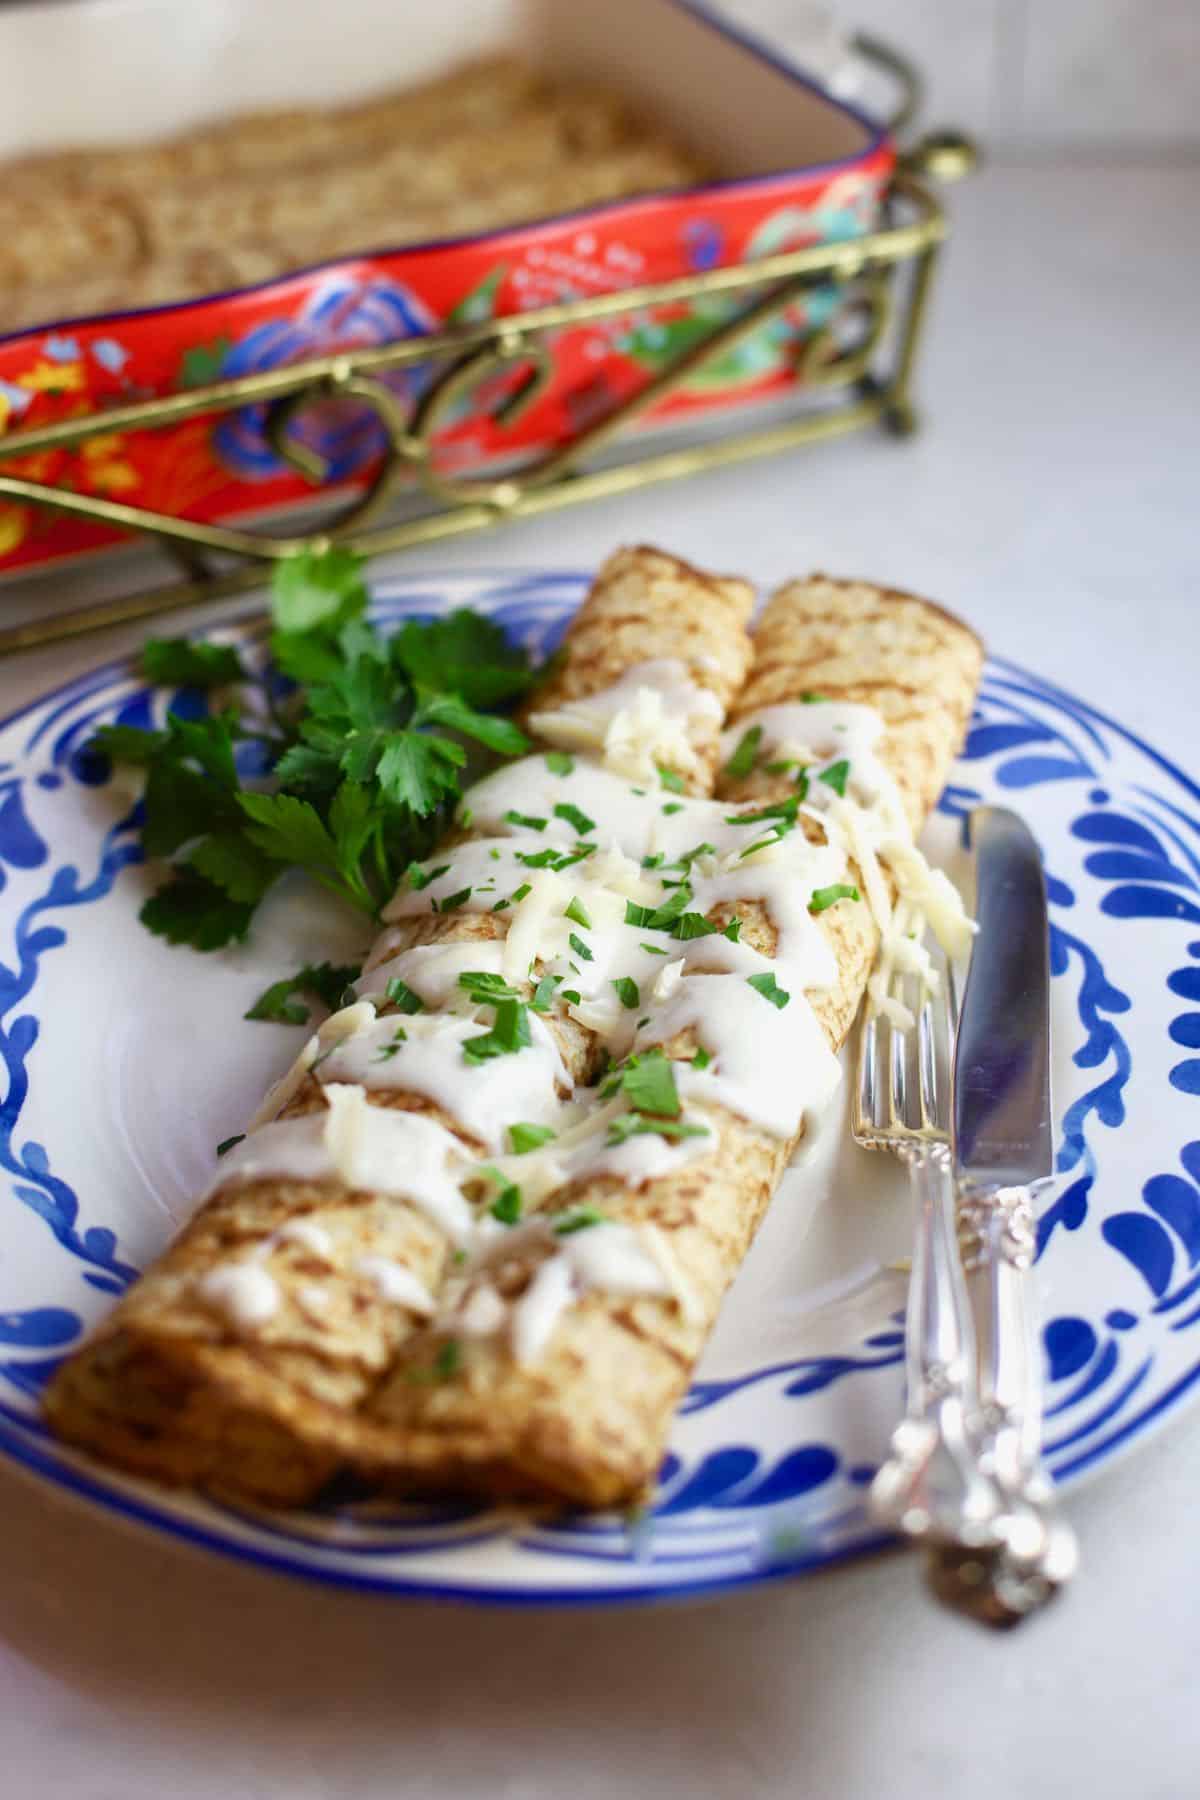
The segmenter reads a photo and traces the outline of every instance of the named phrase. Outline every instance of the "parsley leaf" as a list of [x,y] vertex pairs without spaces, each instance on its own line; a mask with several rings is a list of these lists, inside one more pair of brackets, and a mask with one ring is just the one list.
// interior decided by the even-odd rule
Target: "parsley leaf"
[[606,1222],[605,1216],[593,1207],[584,1206],[556,1221],[553,1227],[554,1233],[559,1236],[572,1235],[582,1230],[602,1224]]
[[150,638],[143,644],[140,656],[141,668],[147,679],[155,684],[183,686],[205,689],[247,680],[249,675],[236,651],[232,646],[211,644],[200,640]]
[[522,1197],[520,1189],[516,1184],[510,1183],[503,1187],[489,1208],[490,1215],[502,1223],[511,1226],[517,1224],[522,1214]]
[[613,978],[612,985],[625,1009],[632,1010],[637,1008],[640,1004],[640,993],[636,982],[630,977]]
[[548,823],[548,819],[544,817],[537,817],[524,814],[510,808],[504,815],[505,822],[539,832],[544,831]]
[[218,887],[192,871],[183,870],[174,874],[142,906],[138,917],[148,929],[173,944],[189,944],[200,950],[214,950],[246,936],[254,911],[253,903],[234,901]]
[[813,890],[808,911],[813,914],[819,914],[841,900],[860,901],[860,894],[858,888],[851,884],[839,883]]
[[468,992],[472,1000],[478,1004],[494,1004],[497,1000],[508,999],[520,1000],[521,994],[507,983],[501,975],[486,971],[465,971],[458,976],[458,986]]
[[583,928],[588,929],[592,928],[592,921],[580,899],[576,895],[564,910],[564,916],[578,924]]
[[701,1124],[648,1116],[639,1112],[634,1111],[618,1116],[609,1122],[607,1135],[608,1145],[618,1145],[637,1135],[659,1135],[671,1139],[709,1135],[708,1127]]
[[531,1009],[542,1014],[550,1011],[554,1000],[554,991],[561,978],[547,974],[542,976],[529,1003]]
[[345,990],[360,972],[354,965],[346,966],[323,962],[315,965],[305,965],[293,974],[270,985],[255,1001],[244,1015],[247,1020],[258,1020],[297,1025],[307,1023],[311,1015],[310,1008],[296,997],[302,995],[312,996],[331,1013],[339,1007]]
[[682,777],[676,771],[658,764],[657,769],[662,787],[672,792],[681,793],[685,791],[685,785]]
[[791,994],[777,985],[776,977],[771,971],[747,977],[748,984],[778,1009],[782,1010],[790,1002]]
[[762,734],[762,726],[753,726],[742,735],[735,750],[725,765],[724,774],[730,778],[741,779],[750,775],[754,767]]
[[590,962],[594,960],[592,950],[580,939],[576,933],[570,933],[568,939],[569,947],[584,961]]
[[519,1155],[525,1154],[555,1139],[557,1134],[551,1127],[530,1123],[518,1123],[510,1126],[508,1132],[512,1154]]
[[570,803],[559,803],[554,806],[554,816],[563,820],[570,824],[580,837],[585,837],[595,829],[595,822],[578,807]]
[[515,1053],[532,1042],[527,1007],[523,1002],[505,999],[496,1004],[494,1023],[490,1031],[464,1041],[462,1048],[467,1062],[476,1063],[505,1054]]
[[561,777],[566,777],[573,773],[575,765],[574,760],[568,753],[556,749],[546,753],[544,760],[548,769],[553,773]]
[[399,977],[392,977],[388,982],[385,991],[385,1001],[396,1007],[398,1011],[405,1015],[411,1016],[425,1010],[425,1004],[421,997]]
[[844,796],[850,765],[848,760],[841,759],[828,767],[819,774],[818,779],[831,788],[840,796]]
[[644,1053],[632,1055],[608,1076],[601,1088],[601,1096],[607,1098],[619,1091],[624,1092],[635,1110],[671,1117],[679,1117],[681,1107],[675,1084],[673,1067],[661,1049],[656,1048]]

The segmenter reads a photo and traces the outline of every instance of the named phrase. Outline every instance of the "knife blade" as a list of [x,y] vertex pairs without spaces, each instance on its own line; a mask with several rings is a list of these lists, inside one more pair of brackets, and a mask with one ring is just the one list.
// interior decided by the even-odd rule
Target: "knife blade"
[[1013,1616],[1034,1609],[1069,1578],[1078,1560],[1074,1534],[1053,1512],[1053,1486],[1041,1459],[1042,1396],[1041,1349],[1032,1271],[1036,1253],[1035,1194],[1053,1175],[1054,1149],[1051,1094],[1049,929],[1045,879],[1037,843],[1022,819],[1005,808],[975,808],[969,823],[976,870],[975,910],[978,927],[960,1010],[953,1069],[953,1169],[958,1199],[959,1241],[975,1332],[977,1411],[972,1430],[983,1465],[1009,1501],[1002,1527],[1005,1553],[990,1575],[988,1600]]
[[976,916],[979,927],[960,1012],[953,1081],[955,1155],[961,1179],[1002,1188],[1048,1178],[1054,1168],[1050,1078],[1048,918],[1044,876],[1036,840],[1017,814],[1000,807],[975,808],[970,821],[976,864]]

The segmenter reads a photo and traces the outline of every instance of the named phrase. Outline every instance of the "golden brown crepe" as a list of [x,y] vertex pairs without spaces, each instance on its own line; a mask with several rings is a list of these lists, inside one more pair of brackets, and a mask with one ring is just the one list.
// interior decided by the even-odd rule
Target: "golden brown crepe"
[[[636,1189],[609,1175],[560,1190],[549,1205],[560,1217],[590,1209],[641,1232],[654,1227],[687,1297],[622,1297],[601,1291],[586,1292],[564,1312],[540,1358],[522,1364],[504,1337],[459,1344],[456,1369],[443,1379],[433,1379],[447,1342],[446,1325],[415,1333],[347,1436],[347,1456],[367,1476],[405,1493],[418,1487],[527,1495],[600,1507],[636,1500],[654,1478],[675,1409],[794,1146],[722,1106],[697,1105],[716,1139],[712,1152]],[[754,668],[733,712],[734,722],[815,689],[829,699],[866,702],[882,715],[887,728],[880,751],[915,827],[940,794],[965,728],[981,670],[982,646],[965,626],[928,602],[868,585],[816,577],[779,590],[758,627]],[[836,959],[837,982],[807,995],[829,1046],[839,1048],[859,1006],[879,938],[867,906],[831,906],[817,921]],[[508,1302],[520,1297],[556,1251],[553,1237],[525,1238],[485,1275]],[[793,791],[792,776],[759,772],[721,787],[730,799],[777,799]],[[776,930],[764,907],[741,904],[742,940],[773,955]],[[701,1046],[693,1030],[663,1043],[669,1058],[687,1062]]]
[[[225,1182],[203,1205],[158,1263],[139,1281],[85,1346],[65,1363],[46,1392],[46,1414],[54,1431],[114,1463],[167,1481],[218,1488],[280,1504],[302,1503],[344,1459],[346,1429],[397,1360],[421,1313],[379,1282],[380,1258],[393,1288],[401,1275],[435,1297],[455,1254],[452,1238],[406,1198],[401,1165],[385,1193],[340,1181],[261,1176]],[[640,662],[678,657],[719,716],[735,695],[748,668],[751,589],[743,582],[706,575],[662,553],[643,548],[619,552],[606,563],[568,632],[554,673],[528,710],[534,732],[540,711],[596,694]],[[405,917],[387,933],[387,957],[424,945],[493,945],[507,935],[507,912],[458,910]],[[371,1086],[364,1103],[414,1118],[411,1130],[438,1130],[468,1158],[480,1154],[480,1141],[423,1092]],[[586,1081],[596,1066],[599,1041],[556,1003],[546,1017],[569,1081]],[[314,1064],[276,1097],[274,1115],[284,1119],[324,1115],[327,1098]],[[239,1321],[215,1304],[208,1278],[237,1271],[250,1309],[263,1285],[274,1299],[264,1316]],[[702,791],[710,786],[716,758],[715,720],[700,728],[686,779]],[[380,1001],[380,1014],[403,1027],[402,1002]]]

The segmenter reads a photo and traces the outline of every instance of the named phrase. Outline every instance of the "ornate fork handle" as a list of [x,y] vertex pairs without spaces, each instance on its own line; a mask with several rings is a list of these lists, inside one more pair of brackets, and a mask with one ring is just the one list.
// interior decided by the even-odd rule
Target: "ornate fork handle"
[[1005,1497],[981,1466],[973,1436],[975,1354],[971,1314],[957,1246],[954,1191],[949,1148],[944,1142],[914,1141],[898,1149],[907,1166],[917,1217],[906,1320],[907,1413],[893,1435],[890,1454],[876,1475],[871,1492],[872,1508],[879,1520],[915,1540],[969,1547],[994,1544],[996,1522],[1005,1510]]

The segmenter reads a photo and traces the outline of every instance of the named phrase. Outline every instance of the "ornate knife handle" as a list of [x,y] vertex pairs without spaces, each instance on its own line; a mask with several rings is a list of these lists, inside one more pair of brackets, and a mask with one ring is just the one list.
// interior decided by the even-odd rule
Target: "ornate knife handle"
[[879,1521],[916,1541],[981,1548],[995,1543],[994,1523],[1005,1501],[981,1467],[970,1430],[974,1406],[974,1344],[970,1309],[956,1242],[955,1195],[947,1144],[916,1140],[899,1150],[907,1168],[917,1217],[906,1320],[907,1409],[871,1488],[871,1507]]
[[977,1412],[968,1422],[982,1467],[1004,1496],[1006,1507],[997,1532],[1014,1581],[1031,1584],[1025,1611],[1070,1577],[1077,1563],[1074,1533],[1055,1513],[1053,1484],[1041,1460],[1042,1397],[1041,1358],[1031,1273],[1036,1251],[1035,1188],[963,1186],[960,1190],[958,1213],[959,1242],[974,1324],[977,1379]]

